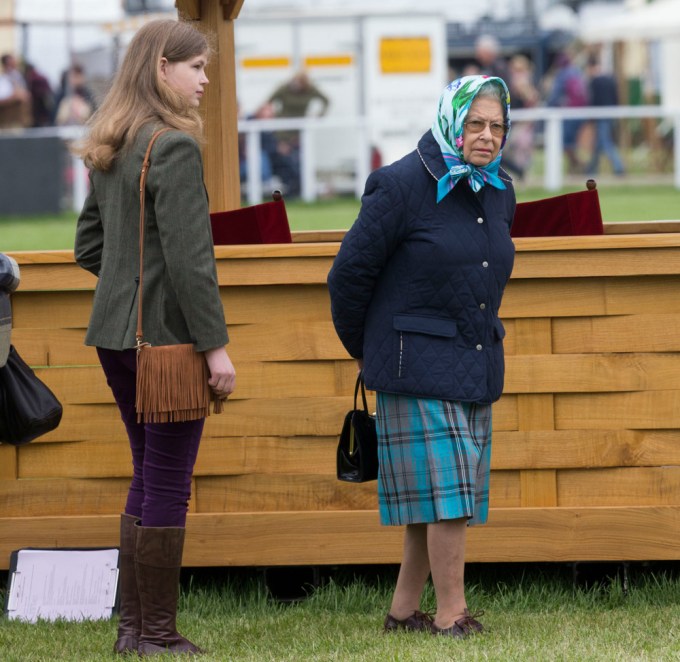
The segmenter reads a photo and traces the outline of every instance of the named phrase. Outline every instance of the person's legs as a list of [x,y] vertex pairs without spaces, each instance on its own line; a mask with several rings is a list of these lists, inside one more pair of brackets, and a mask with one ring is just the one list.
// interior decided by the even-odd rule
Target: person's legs
[[437,611],[435,617],[435,626],[444,629],[450,627],[455,621],[463,616],[467,607],[464,592],[464,579],[465,549],[467,520],[463,518],[452,520],[445,520],[427,525],[427,544],[431,573],[437,601]]
[[98,349],[102,365],[124,421],[132,449],[134,473],[125,512],[140,520],[136,526],[134,559],[140,614],[138,654],[146,655],[167,651],[178,653],[196,653],[200,650],[176,631],[176,611],[179,592],[179,575],[183,550],[186,517],[191,490],[191,479],[205,419],[180,423],[140,424],[136,422],[135,400],[136,388],[136,350],[120,352]]
[[614,141],[614,121],[610,119],[598,120],[598,133],[600,144],[600,148],[604,153],[612,165],[612,169],[616,175],[621,175],[624,173],[625,169],[617,147]]
[[142,509],[141,523],[143,527],[184,527],[191,493],[191,481],[204,424],[204,418],[187,422],[146,424],[145,429],[146,441],[143,468],[144,499]]
[[121,417],[125,426],[132,454],[133,475],[124,512],[141,519],[144,495],[143,472],[145,441],[145,432],[143,423],[137,423],[137,414],[135,409],[136,389],[136,350],[132,349],[117,351],[97,348],[97,352],[108,383],[119,409]]
[[410,616],[419,609],[421,596],[430,572],[427,543],[427,524],[412,524],[406,526],[404,538],[403,557],[389,613],[394,618],[401,621]]

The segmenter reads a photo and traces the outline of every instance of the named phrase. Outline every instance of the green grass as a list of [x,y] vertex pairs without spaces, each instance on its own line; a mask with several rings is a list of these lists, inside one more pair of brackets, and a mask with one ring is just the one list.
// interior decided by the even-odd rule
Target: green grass
[[[680,220],[680,191],[670,186],[624,185],[620,182],[615,185],[598,187],[604,222],[663,220]],[[0,251],[47,250],[69,250],[73,248],[76,220],[76,213],[66,212],[58,216],[12,217],[0,217]],[[346,229],[354,222],[361,203],[353,198],[337,198],[313,203],[305,203],[298,201],[287,201],[287,210],[292,230],[313,230]],[[551,195],[541,188],[526,188],[518,187],[517,196],[519,202],[539,199]],[[584,186],[571,186],[560,192],[583,190]]]
[[[208,652],[199,659],[238,662],[364,661],[435,662],[455,659],[508,662],[581,661],[656,661],[680,659],[680,603],[680,580],[667,571],[639,570],[625,593],[619,580],[610,580],[598,588],[576,589],[566,565],[488,566],[476,564],[468,567],[468,601],[472,609],[485,609],[482,619],[489,632],[463,641],[417,633],[382,634],[381,628],[394,580],[394,568],[365,571],[355,575],[350,567],[338,570],[306,600],[292,605],[272,602],[257,574],[216,571],[186,577],[179,612],[179,630]],[[0,620],[0,649],[3,662],[26,662],[56,660],[120,660],[110,652],[115,636],[116,621],[29,624]],[[435,602],[429,587],[423,603],[426,608]]]

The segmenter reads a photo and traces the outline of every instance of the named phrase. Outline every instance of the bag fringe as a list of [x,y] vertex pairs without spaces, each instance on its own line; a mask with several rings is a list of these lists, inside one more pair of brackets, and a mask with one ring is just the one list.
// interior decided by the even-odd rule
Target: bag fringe
[[[210,374],[203,353],[195,352],[193,344],[179,344],[181,345],[142,346],[137,355],[136,400],[137,421],[147,423],[181,422],[199,419],[209,416],[212,392],[208,383]],[[221,413],[223,406],[222,400],[214,399],[214,413]]]

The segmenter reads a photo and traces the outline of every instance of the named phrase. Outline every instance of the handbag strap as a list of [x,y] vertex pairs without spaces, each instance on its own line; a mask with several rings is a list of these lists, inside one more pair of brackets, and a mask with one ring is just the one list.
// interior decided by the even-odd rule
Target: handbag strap
[[153,145],[157,138],[163,133],[170,130],[169,126],[154,132],[148,144],[142,165],[139,184],[140,192],[140,210],[139,233],[139,284],[138,307],[138,315],[136,333],[136,346],[138,351],[142,345],[148,343],[143,343],[142,318],[143,288],[143,264],[144,242],[145,200],[146,179],[150,163],[150,156]]
[[368,407],[363,376],[363,372],[361,369],[358,374],[355,386],[354,397],[354,409],[357,410],[357,399],[360,386],[363,403],[364,411],[368,412]]

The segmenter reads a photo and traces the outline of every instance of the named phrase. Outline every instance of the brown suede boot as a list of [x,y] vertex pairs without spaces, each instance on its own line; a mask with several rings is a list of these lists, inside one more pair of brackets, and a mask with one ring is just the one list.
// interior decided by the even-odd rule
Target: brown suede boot
[[119,576],[119,615],[118,638],[114,646],[114,652],[119,654],[136,653],[141,627],[141,611],[137,585],[135,564],[136,536],[138,518],[127,514],[121,514],[120,527]]
[[198,654],[204,652],[191,642],[179,634],[176,629],[176,616],[179,593],[179,580],[185,533],[185,528],[165,527],[159,528],[138,526],[136,556],[137,582],[141,605],[142,625],[137,652],[141,656],[169,653],[174,654]]

